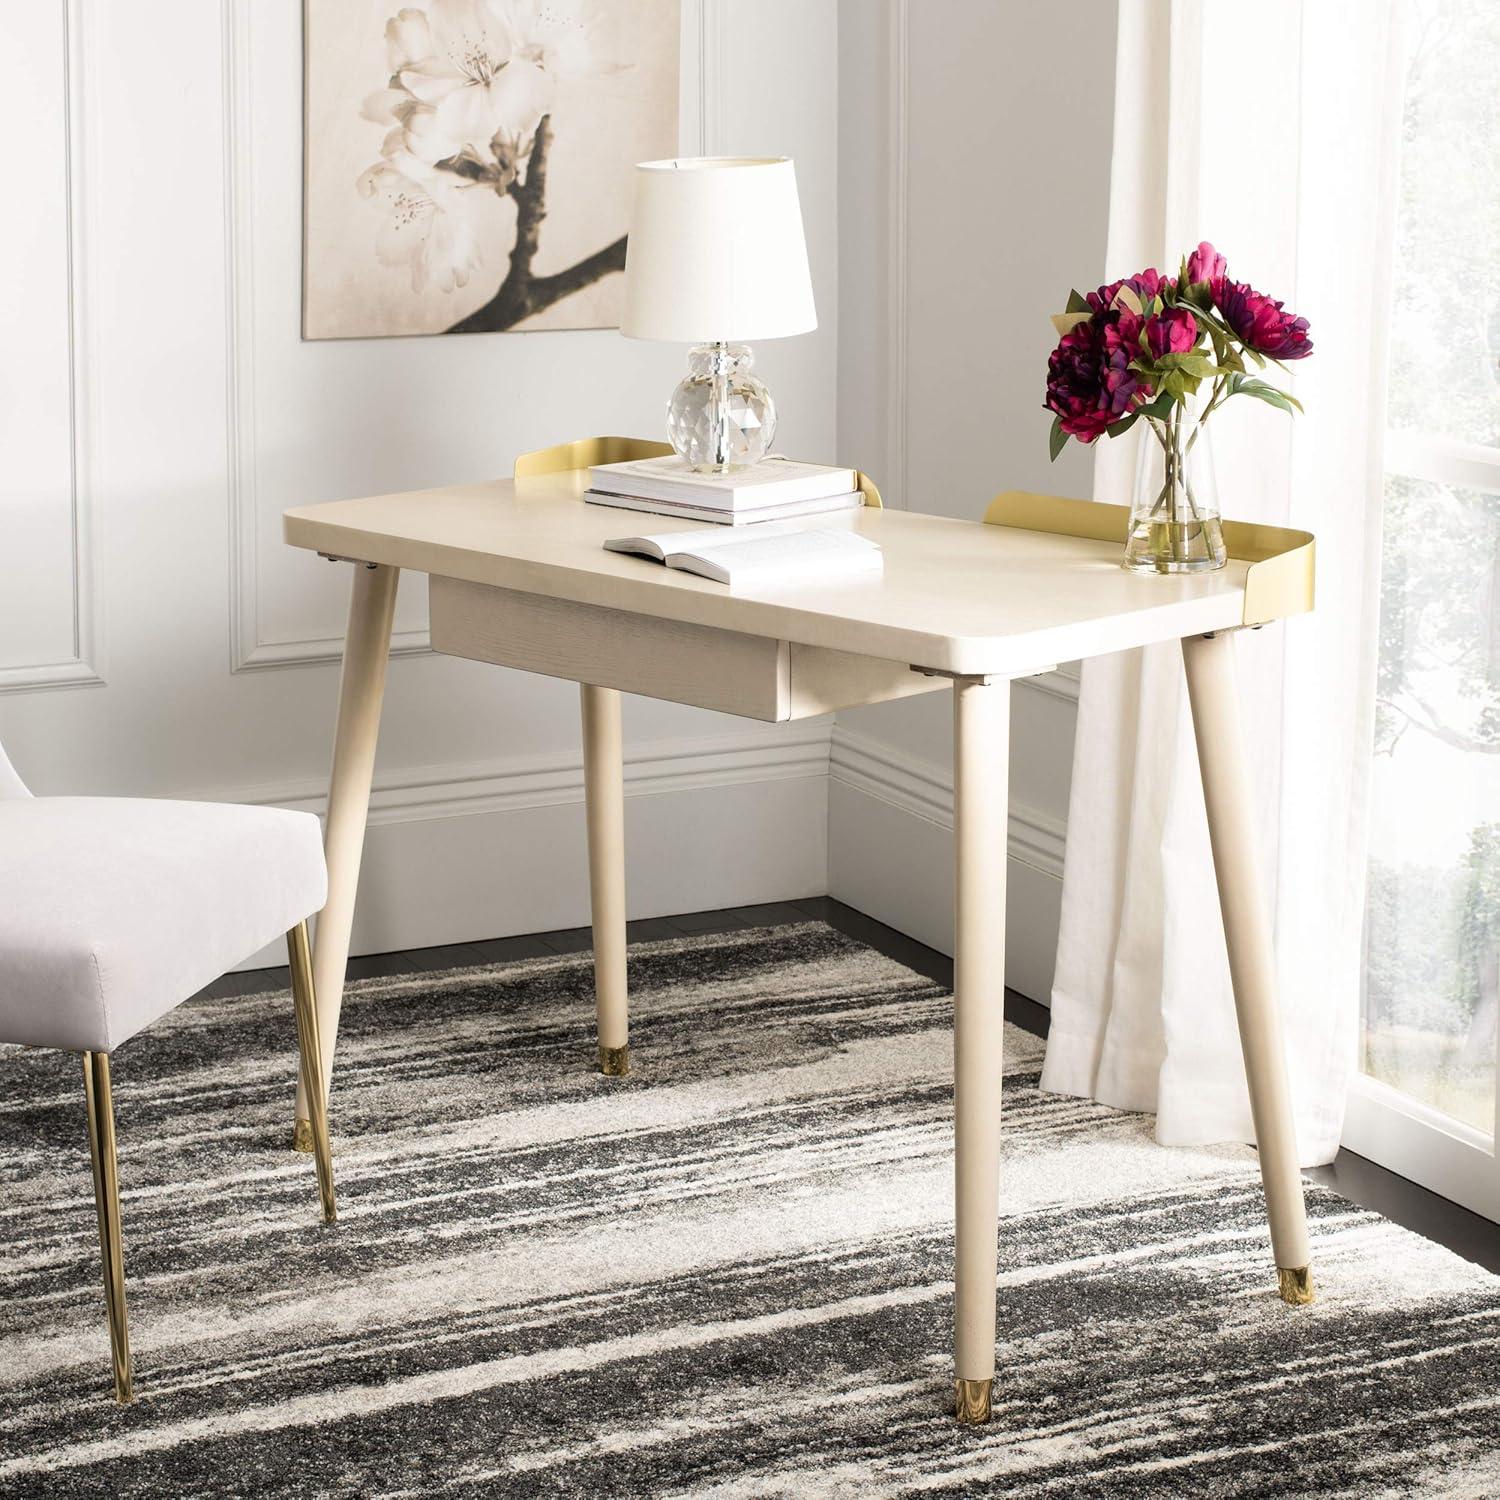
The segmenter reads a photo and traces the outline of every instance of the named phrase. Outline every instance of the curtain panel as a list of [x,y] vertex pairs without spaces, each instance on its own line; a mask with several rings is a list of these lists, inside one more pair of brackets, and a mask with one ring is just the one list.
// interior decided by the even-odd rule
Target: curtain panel
[[[1295,419],[1254,401],[1230,402],[1209,424],[1225,515],[1307,529],[1317,536],[1317,608],[1313,615],[1236,637],[1265,883],[1274,921],[1283,1014],[1302,1163],[1332,1160],[1357,1053],[1367,792],[1373,725],[1386,345],[1405,8],[1397,0],[1121,0],[1106,280],[1152,265],[1175,274],[1179,256],[1206,238],[1228,257],[1231,276],[1278,297],[1310,320],[1315,353],[1294,367],[1291,387],[1307,411]],[[1082,675],[1051,1032],[1041,1086],[1157,1115],[1157,1139],[1172,1146],[1254,1141],[1179,650],[1172,645],[1086,662]],[[1128,504],[1140,430],[1097,445],[1095,499]]]

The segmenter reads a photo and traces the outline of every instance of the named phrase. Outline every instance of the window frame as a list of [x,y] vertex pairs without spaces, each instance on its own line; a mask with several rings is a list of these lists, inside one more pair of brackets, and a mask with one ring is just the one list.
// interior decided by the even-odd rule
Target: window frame
[[[1490,1135],[1368,1074],[1357,1064],[1351,1086],[1342,1141],[1347,1148],[1487,1218],[1500,1222],[1500,1031],[1497,1027],[1496,1083]],[[1500,448],[1468,443],[1443,434],[1394,428],[1386,433],[1384,475],[1500,495]],[[1363,1039],[1363,1003],[1359,1033]]]

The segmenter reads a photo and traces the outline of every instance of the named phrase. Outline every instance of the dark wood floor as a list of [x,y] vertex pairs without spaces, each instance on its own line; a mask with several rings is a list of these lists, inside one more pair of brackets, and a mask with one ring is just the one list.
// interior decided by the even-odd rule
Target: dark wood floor
[[[1306,1174],[1348,1198],[1500,1274],[1500,1227],[1345,1149],[1332,1164]],[[951,959],[830,897],[708,911],[628,923],[630,941],[643,941],[818,919],[944,985],[952,985]],[[588,927],[352,958],[348,970],[349,978],[374,977],[586,950],[592,945]],[[285,967],[227,975],[206,992],[223,995],[250,993],[289,984]],[[1049,1010],[1012,991],[1006,991],[1007,1018],[1035,1035],[1046,1036]]]

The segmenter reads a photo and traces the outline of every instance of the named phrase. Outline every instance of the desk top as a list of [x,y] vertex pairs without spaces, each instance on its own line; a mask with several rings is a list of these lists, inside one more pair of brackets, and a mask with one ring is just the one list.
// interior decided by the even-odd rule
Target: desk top
[[593,605],[882,658],[949,674],[1019,676],[1066,661],[1246,624],[1248,560],[1234,557],[1222,571],[1184,576],[1138,575],[1120,568],[1121,542],[1023,528],[1028,520],[991,524],[878,508],[804,518],[800,526],[854,530],[882,545],[884,574],[729,591],[722,585],[639,558],[604,551],[605,538],[651,531],[697,529],[693,523],[581,503],[587,472],[571,471],[301,507],[285,512],[286,542],[351,560],[388,565]]

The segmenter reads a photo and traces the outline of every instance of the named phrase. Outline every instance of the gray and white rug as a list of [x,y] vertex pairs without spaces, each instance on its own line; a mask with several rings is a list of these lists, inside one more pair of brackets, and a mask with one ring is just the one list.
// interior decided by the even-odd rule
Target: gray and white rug
[[1500,1492],[1500,1279],[1321,1189],[1311,1193],[1319,1303],[1294,1311],[1278,1301],[1252,1153],[1159,1149],[1145,1120],[1037,1091],[1040,1043],[1009,1030],[995,1421],[977,1430],[950,1421],[950,1000],[938,986],[817,923],[632,948],[634,1077],[608,1081],[593,1073],[591,974],[587,954],[350,986],[333,1107],[341,1221],[319,1225],[312,1161],[286,1150],[294,1038],[289,999],[279,994],[187,1006],[122,1049],[114,1062],[138,1403],[120,1410],[110,1400],[78,1062],[70,1056],[11,1051],[0,1060],[0,1495],[668,1495],[826,1497],[910,1494],[1493,1496]]

